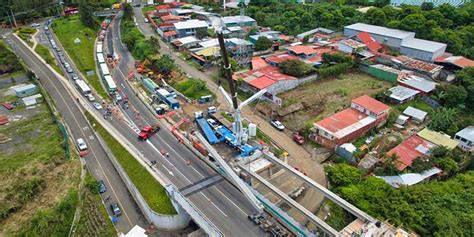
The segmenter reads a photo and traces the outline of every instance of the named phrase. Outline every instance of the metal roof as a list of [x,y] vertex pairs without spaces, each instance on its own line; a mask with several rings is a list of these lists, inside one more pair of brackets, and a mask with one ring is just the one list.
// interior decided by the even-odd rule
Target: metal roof
[[200,20],[193,19],[193,20],[184,21],[180,22],[173,23],[174,27],[178,30],[183,29],[188,29],[199,28],[208,27],[208,26],[207,22]]
[[416,89],[422,91],[426,93],[428,93],[434,90],[437,84],[437,83],[427,80],[423,78],[412,75],[410,76],[409,76],[400,80],[399,82]]
[[437,132],[430,130],[426,128],[421,131],[417,133],[417,135],[428,141],[429,141],[437,145],[444,146],[448,148],[449,149],[453,149],[458,145],[458,141],[451,139],[450,136],[443,133]]
[[373,34],[384,36],[391,37],[391,38],[404,39],[408,37],[414,37],[416,33],[412,32],[406,31],[384,27],[372,25],[361,23],[357,23],[347,26],[345,26],[344,29],[349,29],[363,32],[367,32]]
[[407,39],[402,41],[401,47],[411,48],[414,49],[429,52],[435,52],[441,49],[446,48],[447,45],[443,43],[439,43],[434,41],[425,40],[414,38],[410,39]]
[[397,100],[402,101],[414,96],[420,92],[406,87],[401,86],[397,86],[389,89],[389,91],[391,91],[390,97]]
[[456,136],[458,136],[462,138],[464,138],[470,141],[474,141],[474,126],[470,126],[468,127],[467,127],[457,133],[456,132]]
[[425,118],[427,114],[427,112],[417,109],[413,107],[410,106],[406,108],[402,113],[408,116],[412,117],[421,121],[423,121]]
[[199,40],[193,36],[186,36],[188,37],[179,38],[174,41],[178,41],[183,45],[199,42]]
[[409,173],[393,176],[375,176],[382,179],[387,183],[393,187],[398,188],[401,186],[410,186],[418,183],[424,180],[425,179],[442,172],[443,171],[438,168],[434,167],[432,168],[424,171],[420,173]]
[[235,23],[246,22],[255,22],[257,21],[248,16],[226,16],[221,18],[224,23],[227,24]]

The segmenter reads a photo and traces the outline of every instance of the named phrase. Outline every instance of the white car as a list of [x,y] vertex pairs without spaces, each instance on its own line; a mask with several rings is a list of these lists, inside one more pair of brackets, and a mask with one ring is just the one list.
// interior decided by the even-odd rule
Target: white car
[[272,126],[281,131],[283,131],[285,128],[285,126],[279,121],[275,119],[272,119],[270,122]]
[[83,138],[80,138],[76,140],[77,148],[78,146],[79,151],[83,151],[87,150],[87,146]]
[[87,98],[90,102],[94,102],[95,101],[95,97],[91,94],[89,94],[88,93]]
[[213,114],[217,112],[217,108],[214,106],[208,107],[208,111],[207,109],[208,114]]
[[212,126],[211,127],[215,128],[216,126],[217,128],[218,124],[214,119],[207,119],[208,124]]
[[32,25],[31,23],[31,27],[38,27],[41,25],[37,23],[33,23]]
[[116,93],[115,96],[116,101],[122,101],[122,98],[120,94],[118,93]]
[[97,102],[94,102],[93,105],[97,110],[101,110],[103,108],[101,104]]

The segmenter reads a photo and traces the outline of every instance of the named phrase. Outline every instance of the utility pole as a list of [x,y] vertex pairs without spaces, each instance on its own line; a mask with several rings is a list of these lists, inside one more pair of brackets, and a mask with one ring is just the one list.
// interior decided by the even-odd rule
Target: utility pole
[[17,23],[15,17],[15,16],[11,8],[10,6],[10,9],[13,19],[15,29],[17,27]]

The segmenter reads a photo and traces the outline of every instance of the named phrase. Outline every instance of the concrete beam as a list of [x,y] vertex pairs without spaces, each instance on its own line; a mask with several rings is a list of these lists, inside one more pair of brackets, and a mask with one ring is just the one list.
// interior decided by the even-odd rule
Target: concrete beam
[[372,222],[376,220],[371,216],[356,207],[332,192],[297,170],[276,157],[272,154],[264,150],[264,155],[271,161],[279,165],[288,171],[296,175],[300,178],[311,187],[315,188],[327,198],[343,208],[355,216],[365,221],[369,221]]

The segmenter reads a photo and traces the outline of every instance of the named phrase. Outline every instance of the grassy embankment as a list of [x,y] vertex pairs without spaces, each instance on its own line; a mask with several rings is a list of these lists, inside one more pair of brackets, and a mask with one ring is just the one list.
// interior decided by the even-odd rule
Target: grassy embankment
[[56,71],[60,74],[64,76],[64,74],[62,70],[60,68],[56,60],[51,53],[49,49],[42,45],[41,44],[37,44],[34,50],[37,53]]
[[169,199],[163,186],[161,186],[147,170],[111,135],[99,124],[96,121],[90,114],[86,113],[88,119],[94,126],[99,135],[101,136],[131,180],[135,185],[150,207],[156,212],[162,214],[170,214],[168,215],[177,214]]
[[[107,94],[100,81],[100,75],[97,75],[95,70],[96,66],[94,59],[95,54],[94,49],[94,44],[97,32],[96,29],[92,29],[85,26],[80,20],[78,15],[73,15],[75,16],[63,17],[54,21],[52,25],[54,32],[67,52],[78,68],[98,94],[104,98],[107,98]],[[92,71],[94,75],[87,75],[86,71]],[[81,42],[76,44],[74,41],[77,37]]]
[[31,38],[33,34],[35,34],[37,31],[37,29],[30,27],[20,27],[20,28],[16,30],[17,35],[23,40],[24,40],[31,48],[34,44]]

